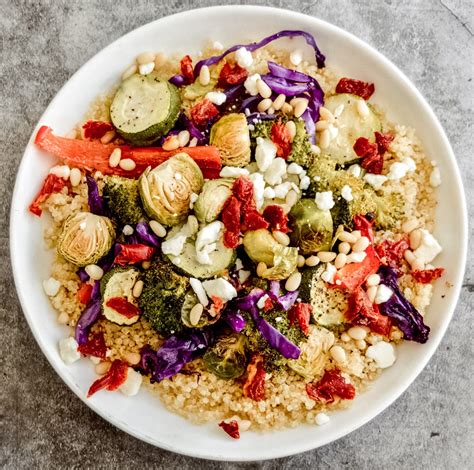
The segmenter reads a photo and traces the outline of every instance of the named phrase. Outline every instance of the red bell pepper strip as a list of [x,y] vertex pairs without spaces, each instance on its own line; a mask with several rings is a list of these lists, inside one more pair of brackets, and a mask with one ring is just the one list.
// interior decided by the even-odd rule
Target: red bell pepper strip
[[87,283],[83,283],[79,289],[77,293],[77,298],[79,302],[85,305],[88,303],[91,298],[93,287],[92,285]]
[[106,302],[106,306],[114,310],[127,318],[132,318],[137,316],[141,313],[139,308],[133,304],[123,297],[113,297]]
[[114,260],[114,264],[117,264],[122,266],[150,260],[155,252],[155,248],[147,245],[141,244],[118,244],[120,248],[120,251]]
[[[118,146],[114,144],[103,144],[99,141],[91,141],[65,138],[53,135],[52,129],[46,126],[42,126],[36,135],[35,144],[40,148],[55,156],[70,166],[85,169],[89,171],[98,170],[105,174],[111,174],[129,177],[139,177],[148,166],[155,167],[179,152],[186,152],[197,164],[201,169],[205,178],[213,179],[218,177],[221,169],[221,159],[218,149],[214,146],[201,146],[181,148],[171,151],[166,151],[159,147],[134,148],[126,146]],[[109,156],[115,148],[120,148],[122,152],[122,158],[130,158],[135,162],[136,166],[134,170],[126,171],[118,167],[113,168],[109,166]]]
[[40,206],[51,194],[60,192],[67,184],[63,179],[53,174],[48,174],[39,193],[37,195],[34,201],[29,205],[29,211],[35,215],[41,216],[42,210]]
[[113,362],[107,374],[95,381],[93,383],[89,389],[87,395],[88,398],[98,391],[104,389],[111,391],[113,391],[117,389],[126,381],[128,373],[128,364],[124,362],[117,359],[113,361]]

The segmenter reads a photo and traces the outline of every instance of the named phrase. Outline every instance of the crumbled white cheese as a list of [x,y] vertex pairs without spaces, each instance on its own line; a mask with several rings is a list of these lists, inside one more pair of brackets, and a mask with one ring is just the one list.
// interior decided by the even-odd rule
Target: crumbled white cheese
[[236,260],[234,266],[236,270],[239,270],[243,268],[243,264],[241,259],[240,258],[236,258]]
[[330,420],[329,416],[326,414],[322,412],[321,412],[317,414],[315,418],[316,424],[319,426],[321,426],[328,423]]
[[223,44],[222,43],[218,41],[214,41],[212,44],[213,49],[218,50],[223,50],[224,48]]
[[326,282],[332,284],[334,283],[334,277],[337,272],[337,270],[333,264],[327,262],[325,271],[321,274],[321,278]]
[[387,181],[387,177],[383,175],[368,173],[364,175],[363,179],[369,184],[376,190],[377,190],[381,189],[382,185]]
[[394,162],[390,167],[387,177],[390,180],[398,180],[402,178],[406,175],[408,171],[408,167],[405,163],[401,162]]
[[218,106],[221,105],[226,101],[227,97],[225,93],[221,92],[209,92],[206,94],[206,98],[214,104]]
[[220,297],[224,303],[231,300],[237,296],[236,290],[232,284],[223,278],[218,278],[216,279],[208,280],[201,282],[208,296],[212,298],[214,296]]
[[300,182],[300,186],[299,184],[300,189],[305,190],[309,188],[310,184],[310,180],[309,176],[305,175],[301,177]]
[[250,277],[251,273],[250,271],[244,270],[239,270],[238,273],[239,282],[242,284]]
[[265,199],[274,199],[276,196],[274,189],[271,187],[266,187],[264,191],[263,195]]
[[249,67],[252,65],[253,61],[252,53],[244,47],[240,47],[235,53],[235,58],[237,63],[240,67],[245,68]]
[[191,287],[195,293],[198,298],[199,302],[205,307],[209,304],[209,301],[201,281],[195,278],[190,277],[190,283]]
[[261,172],[265,172],[270,166],[276,157],[277,149],[274,143],[269,139],[259,137],[255,140],[257,144],[255,152],[255,159],[258,167]]
[[163,254],[170,254],[174,256],[179,256],[183,251],[187,236],[181,232],[178,232],[177,234],[170,238],[162,242],[161,247]]
[[357,178],[361,176],[362,169],[360,165],[356,164],[352,164],[347,170],[347,172]]
[[281,199],[285,199],[286,196],[292,187],[291,183],[289,182],[285,182],[283,183],[278,185],[273,188],[274,192],[275,198]]
[[52,277],[48,279],[43,281],[43,288],[46,294],[51,297],[56,295],[58,292],[61,285],[59,281]]
[[199,228],[199,223],[197,219],[194,215],[189,215],[187,221],[183,226],[180,231],[185,235],[188,237],[190,237],[194,236],[197,232]]
[[341,197],[347,201],[349,202],[353,200],[352,189],[350,186],[346,185],[344,185],[341,190]]
[[241,176],[247,176],[249,175],[249,171],[247,169],[243,168],[234,167],[228,166],[224,166],[221,171],[219,175],[220,177],[227,178],[237,178]]
[[263,195],[265,188],[265,183],[262,173],[257,172],[250,175],[249,178],[253,184],[254,194],[254,198],[256,205],[257,209],[260,209],[262,207],[264,200],[264,195]]
[[417,259],[425,264],[429,263],[434,260],[437,255],[442,251],[442,248],[438,242],[433,235],[429,233],[426,229],[420,229],[422,236],[420,244],[418,248],[413,251],[414,254]]
[[405,157],[402,159],[402,163],[404,163],[407,167],[409,172],[412,172],[416,170],[416,164],[414,160],[410,157]]
[[199,263],[205,265],[209,265],[213,263],[209,255],[216,249],[216,243],[219,239],[224,227],[223,223],[220,221],[214,221],[201,229],[197,234],[195,245],[196,254],[196,258]]
[[379,368],[387,368],[393,365],[396,359],[394,347],[389,343],[384,341],[380,341],[375,344],[368,347],[365,355],[369,358],[373,359]]
[[127,374],[126,379],[118,388],[124,395],[129,396],[133,396],[137,394],[141,386],[143,378],[141,374],[137,372],[132,368],[128,366],[127,370]]
[[264,174],[264,178],[268,185],[276,185],[281,183],[283,178],[286,174],[286,164],[284,158],[277,157],[272,161],[270,165],[267,169]]
[[260,309],[263,309],[266,301],[266,300],[270,297],[266,294],[259,299],[257,303],[257,307]]
[[198,195],[197,193],[192,192],[190,196],[190,209],[193,209],[194,204],[197,200],[199,196]]
[[298,66],[302,61],[303,57],[302,52],[300,49],[296,49],[290,53],[290,61],[294,66]]
[[122,230],[122,231],[125,236],[129,236],[133,234],[134,232],[134,228],[129,225],[125,225]]
[[70,176],[70,170],[69,166],[65,165],[57,165],[52,167],[49,171],[49,173],[54,175],[65,180],[68,180]]
[[439,168],[436,166],[435,166],[432,171],[430,175],[429,181],[431,186],[434,187],[438,187],[441,183],[441,177]]
[[59,341],[59,352],[61,358],[65,364],[69,365],[75,362],[81,358],[81,354],[77,351],[78,344],[74,337],[69,337],[63,339]]
[[376,295],[374,301],[375,304],[381,304],[386,302],[392,297],[393,293],[393,292],[390,288],[383,284],[379,284],[377,288]]
[[154,62],[150,62],[148,63],[139,65],[139,71],[140,75],[147,75],[153,71],[155,67],[155,63]]
[[288,174],[293,174],[297,175],[301,174],[304,170],[303,167],[298,164],[294,162],[293,162],[288,165],[287,170]]
[[316,194],[315,201],[317,205],[320,210],[329,210],[334,207],[335,203],[333,199],[333,196],[332,191],[328,191],[324,192],[317,192]]
[[248,93],[252,96],[256,96],[259,93],[257,87],[257,81],[261,78],[260,74],[254,74],[246,78],[244,83],[244,87]]

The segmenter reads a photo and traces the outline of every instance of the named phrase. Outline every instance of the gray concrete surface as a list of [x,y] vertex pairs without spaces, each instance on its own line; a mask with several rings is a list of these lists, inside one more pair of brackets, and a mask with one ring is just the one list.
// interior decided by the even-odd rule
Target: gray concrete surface
[[[248,464],[226,464],[198,461],[153,448],[119,431],[101,419],[78,400],[54,372],[40,352],[25,322],[14,289],[9,261],[8,218],[10,199],[18,164],[33,127],[49,102],[67,79],[91,56],[124,33],[157,18],[188,9],[219,3],[212,1],[176,1],[163,3],[137,0],[119,1],[38,1],[0,0],[1,65],[0,146],[0,257],[0,332],[0,414],[1,432],[0,467],[5,468],[195,468],[247,468],[378,469],[386,468],[471,469],[474,456],[473,433],[474,426],[472,362],[474,356],[472,334],[474,296],[473,263],[469,260],[461,298],[446,336],[431,362],[405,394],[392,406],[373,421],[337,442],[304,454],[271,462]],[[321,0],[311,1],[287,0],[255,3],[273,5],[317,16],[344,28],[376,47],[404,71],[433,106],[451,141],[462,171],[469,201],[474,197],[474,175],[472,159],[473,58],[474,3],[469,0],[422,1],[418,0],[355,1]],[[474,209],[470,204],[471,236]]]

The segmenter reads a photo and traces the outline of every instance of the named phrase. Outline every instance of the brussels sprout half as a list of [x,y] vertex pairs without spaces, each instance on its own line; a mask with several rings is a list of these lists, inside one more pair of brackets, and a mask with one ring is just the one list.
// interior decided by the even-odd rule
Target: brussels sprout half
[[233,379],[241,376],[245,372],[247,363],[246,352],[247,341],[244,335],[234,334],[233,335],[220,338],[212,347],[207,350],[203,357],[203,360],[207,370],[213,373],[218,377],[222,379]]
[[220,179],[210,180],[205,182],[199,195],[194,205],[194,212],[199,221],[207,224],[212,222],[217,219],[223,208],[226,201],[232,194],[232,190],[231,190],[234,180],[232,179],[218,178]]

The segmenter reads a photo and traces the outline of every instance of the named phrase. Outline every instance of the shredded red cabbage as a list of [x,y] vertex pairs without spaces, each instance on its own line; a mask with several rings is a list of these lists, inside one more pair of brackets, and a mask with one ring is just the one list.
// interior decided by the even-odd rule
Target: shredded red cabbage
[[135,231],[140,242],[153,246],[158,247],[160,243],[159,239],[153,231],[152,231],[148,222],[142,221],[136,225]]
[[240,311],[234,311],[227,309],[224,313],[222,319],[228,323],[232,330],[238,333],[242,331],[246,327],[246,322]]
[[406,298],[402,293],[399,288],[397,280],[398,276],[396,270],[388,266],[381,266],[378,272],[381,278],[381,283],[390,288],[393,292],[392,297],[386,302],[380,304],[381,313],[393,319],[403,333],[406,339],[421,343],[425,343],[428,339],[430,328],[424,324],[423,318],[417,310]]
[[283,295],[280,295],[280,281],[270,281],[270,287],[268,293],[269,297],[279,305],[284,311],[288,311],[293,305],[296,301],[298,297],[299,292],[298,290],[289,292]]
[[88,202],[90,210],[93,214],[100,215],[104,215],[104,202],[102,197],[100,196],[96,180],[92,176],[87,175],[86,180],[88,188]]
[[266,74],[261,76],[261,78],[271,89],[274,93],[278,94],[282,94],[293,97],[294,96],[311,90],[311,83],[300,84],[302,83],[293,83],[283,78],[276,77],[270,74]]
[[176,74],[169,79],[169,82],[177,86],[181,86],[187,83],[187,81],[183,74]]
[[314,82],[315,80],[314,78],[304,73],[295,70],[289,69],[276,63],[272,61],[268,61],[267,64],[271,75],[275,77],[295,82],[310,83]]
[[79,345],[86,343],[88,340],[88,333],[91,326],[99,317],[101,313],[100,281],[96,281],[94,284],[90,300],[86,308],[82,313],[77,322],[75,329],[75,339]]

